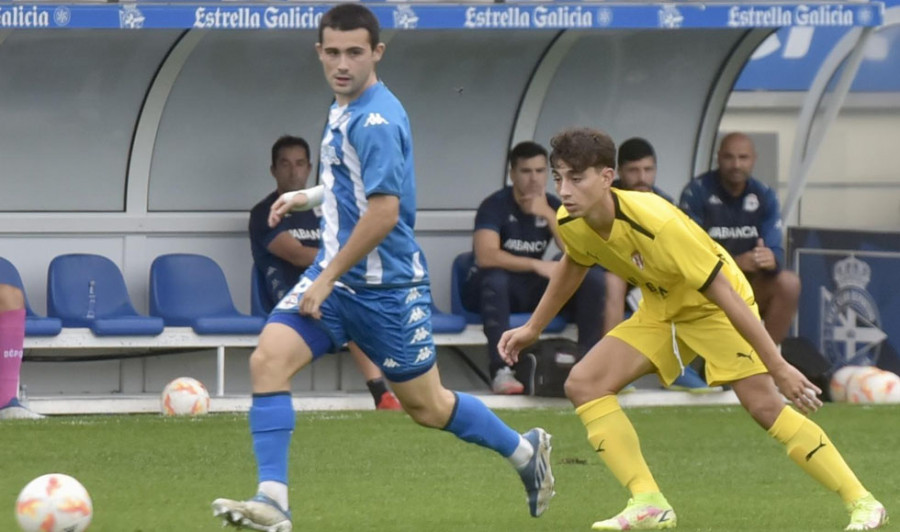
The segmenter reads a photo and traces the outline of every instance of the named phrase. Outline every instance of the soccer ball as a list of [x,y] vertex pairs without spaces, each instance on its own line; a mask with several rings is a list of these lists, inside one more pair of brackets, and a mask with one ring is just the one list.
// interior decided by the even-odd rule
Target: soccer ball
[[844,366],[834,373],[830,381],[830,393],[832,401],[837,402],[843,402],[848,400],[847,395],[847,390],[850,379],[859,372],[867,368],[864,366]]
[[847,388],[847,400],[852,403],[900,403],[900,376],[893,373],[872,367],[858,373],[851,378]]
[[84,486],[73,477],[62,474],[47,474],[30,481],[19,494],[16,504],[16,514],[19,525],[24,532],[84,532],[92,520],[92,501]]
[[210,398],[207,390],[203,384],[197,380],[189,377],[179,377],[168,384],[163,391],[161,397],[161,411],[164,416],[193,416],[206,414],[209,410]]

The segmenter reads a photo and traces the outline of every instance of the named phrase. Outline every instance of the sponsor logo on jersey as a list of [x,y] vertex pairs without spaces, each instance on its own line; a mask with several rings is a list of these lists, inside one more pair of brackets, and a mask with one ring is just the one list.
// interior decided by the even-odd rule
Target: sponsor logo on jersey
[[743,226],[737,227],[719,226],[709,227],[708,233],[714,240],[743,239],[747,239],[751,238],[755,239],[759,237],[759,233],[756,226]]
[[509,239],[504,242],[502,247],[506,250],[515,252],[536,253],[543,252],[548,244],[544,241],[526,241],[519,239]]
[[644,270],[644,262],[642,256],[639,252],[635,251],[631,256],[631,260],[640,270]]
[[290,234],[297,240],[304,241],[313,241],[318,242],[320,239],[320,229],[315,229],[313,230],[301,228],[296,228],[292,229],[289,229]]

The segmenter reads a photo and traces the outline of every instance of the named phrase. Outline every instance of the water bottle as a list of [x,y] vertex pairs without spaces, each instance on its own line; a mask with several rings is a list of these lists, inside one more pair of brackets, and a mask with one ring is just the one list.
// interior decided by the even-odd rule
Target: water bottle
[[95,281],[91,280],[89,283],[88,299],[88,303],[86,315],[86,319],[94,319],[95,317],[96,296],[95,289]]

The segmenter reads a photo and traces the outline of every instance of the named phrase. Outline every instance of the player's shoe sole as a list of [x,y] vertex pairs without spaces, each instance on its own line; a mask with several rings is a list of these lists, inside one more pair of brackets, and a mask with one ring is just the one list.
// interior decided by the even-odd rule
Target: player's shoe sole
[[223,526],[230,525],[239,528],[245,528],[265,532],[292,532],[292,525],[289,512],[282,511],[273,500],[259,493],[253,499],[242,501],[221,498],[213,501],[212,508],[214,517],[223,518]]
[[540,428],[535,428],[522,435],[533,445],[534,453],[528,464],[518,471],[526,489],[530,514],[534,517],[538,517],[546,511],[552,498],[555,494],[554,489],[555,480],[553,476],[550,462],[551,444],[551,435]]

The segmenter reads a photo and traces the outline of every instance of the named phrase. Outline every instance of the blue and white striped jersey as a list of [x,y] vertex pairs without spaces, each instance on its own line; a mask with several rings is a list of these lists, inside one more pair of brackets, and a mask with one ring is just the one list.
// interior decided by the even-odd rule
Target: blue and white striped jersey
[[428,283],[425,258],[414,237],[415,211],[415,183],[412,140],[408,117],[401,102],[379,81],[356,99],[345,106],[332,105],[321,145],[320,162],[320,181],[325,187],[321,224],[322,244],[314,266],[323,270],[346,243],[351,233],[368,206],[368,197],[377,193],[399,197],[399,221],[387,236],[362,260],[341,277],[340,281],[348,286],[402,287]]

